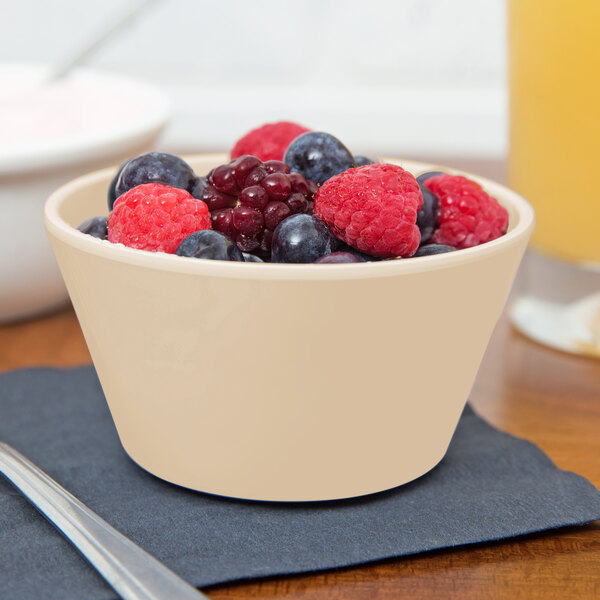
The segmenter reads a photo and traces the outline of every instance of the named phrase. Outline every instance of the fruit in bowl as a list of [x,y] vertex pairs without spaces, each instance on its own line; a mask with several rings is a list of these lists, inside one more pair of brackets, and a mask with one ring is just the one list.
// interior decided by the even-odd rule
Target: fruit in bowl
[[[436,171],[423,173],[416,177],[399,165],[363,160],[359,166],[350,151],[336,138],[329,133],[305,131],[298,125],[297,134],[283,152],[283,161],[243,154],[199,177],[181,157],[155,152],[133,157],[121,167],[108,187],[108,206],[111,211],[106,224],[108,241],[143,250],[168,252],[183,256],[229,260],[260,262],[339,264],[336,260],[323,260],[326,255],[348,250],[355,253],[360,262],[436,254],[438,245],[445,252],[479,245],[505,235],[508,225],[508,212],[476,182],[463,176]],[[233,147],[235,151],[248,146],[264,154],[266,146],[275,155],[272,136],[277,124],[253,130]],[[211,241],[237,246],[240,252],[202,252],[187,237],[194,236],[195,241],[209,237],[195,235],[206,228],[214,230]],[[79,230],[95,235],[87,220]],[[280,124],[289,138],[291,123]],[[178,251],[182,243],[195,251]],[[259,145],[260,134],[269,138]]]
[[[313,207],[285,217],[274,228],[270,251],[240,249],[237,238],[217,230],[208,202],[194,196],[230,158],[221,154],[185,157],[197,180],[166,198],[168,239],[178,244],[173,252],[145,250],[110,241],[111,225],[108,217],[108,240],[76,230],[78,225],[95,215],[106,215],[106,192],[115,170],[94,172],[57,190],[45,204],[46,226],[124,448],[134,461],[158,477],[195,490],[237,498],[278,501],[308,501],[347,498],[385,490],[411,481],[433,468],[444,456],[533,227],[533,211],[524,199],[497,183],[445,169],[431,190],[440,206],[421,221],[431,229],[430,219],[441,216],[450,196],[446,182],[461,177],[478,185],[465,191],[463,206],[474,215],[482,190],[507,212],[507,232],[489,240],[496,230],[467,220],[464,225],[483,237],[478,245],[457,249],[461,230],[452,228],[454,246],[432,237],[413,251],[424,194],[414,176],[441,170],[432,165],[390,158],[337,173],[317,187]],[[357,218],[346,192],[347,180],[374,166],[378,189],[390,189],[395,203],[388,215],[376,193],[376,210]],[[191,234],[185,224],[206,216],[205,210],[177,212],[179,203],[203,202],[212,218]],[[384,252],[377,236],[361,235],[365,226],[389,221],[389,227],[402,235],[384,235]],[[166,216],[138,219],[151,232]],[[218,192],[235,198],[233,210],[243,205],[233,182],[229,191]],[[127,211],[144,213],[154,200],[141,200]],[[135,187],[116,197],[112,214],[135,191]],[[141,186],[170,186],[157,178]],[[301,263],[277,262],[283,255]],[[343,183],[328,195],[338,176]],[[390,249],[398,256],[378,256]]]

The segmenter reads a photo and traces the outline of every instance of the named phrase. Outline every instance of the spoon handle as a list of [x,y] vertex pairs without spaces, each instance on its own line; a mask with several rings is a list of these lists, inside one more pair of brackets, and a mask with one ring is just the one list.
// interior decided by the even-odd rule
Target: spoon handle
[[107,523],[45,473],[9,445],[0,442],[0,470],[80,551],[124,600],[168,600],[176,598],[183,600],[198,600],[207,597],[187,583],[164,565]]

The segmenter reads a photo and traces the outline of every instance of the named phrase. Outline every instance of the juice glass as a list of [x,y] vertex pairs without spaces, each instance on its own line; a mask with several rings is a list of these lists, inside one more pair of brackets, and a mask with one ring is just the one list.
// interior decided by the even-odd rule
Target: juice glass
[[[532,239],[531,272],[525,295],[517,299],[512,310],[513,321],[523,332],[540,341],[568,351],[600,356],[600,35],[600,0],[508,0],[510,117],[509,184],[535,206],[537,224]],[[562,299],[572,300],[568,304],[547,301],[549,297],[559,298],[552,286],[562,288]],[[550,260],[557,261],[539,286],[540,274]]]

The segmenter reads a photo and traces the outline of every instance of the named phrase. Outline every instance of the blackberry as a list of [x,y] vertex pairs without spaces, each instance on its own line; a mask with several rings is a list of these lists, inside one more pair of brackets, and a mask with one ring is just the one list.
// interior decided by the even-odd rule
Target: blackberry
[[193,233],[184,239],[179,245],[175,251],[175,255],[190,257],[218,260],[238,261],[243,262],[244,258],[238,247],[229,239],[224,235],[218,232],[211,230],[202,230]]
[[308,179],[315,181],[318,185],[322,185],[328,179],[357,165],[351,152],[346,148],[342,142],[330,134],[322,132],[307,132],[294,139],[288,147],[284,156],[284,161],[290,168],[292,172],[300,173]]
[[78,230],[84,233],[103,240],[108,239],[107,222],[108,221],[107,217],[99,216],[87,219],[78,226]]
[[212,216],[213,229],[222,233],[234,241],[242,252],[256,253],[264,257],[269,256],[273,232],[280,222],[291,215],[303,213],[312,214],[313,196],[317,188],[316,184],[297,173],[291,173],[287,165],[279,161],[262,161],[254,156],[244,155],[226,164],[218,166],[209,173],[206,179],[206,184],[196,196],[207,204]]
[[412,257],[416,257],[433,255],[455,251],[457,249],[450,246],[439,244],[430,244],[419,247],[415,253]]
[[319,258],[334,252],[340,244],[339,240],[333,235],[325,224],[313,215],[299,214],[290,217],[281,222],[275,230],[273,235],[271,257],[273,263],[313,263]]
[[169,154],[156,152],[150,152],[131,159],[125,165],[122,169],[115,186],[117,196],[141,184],[158,183],[190,191],[194,188],[197,178],[192,169],[184,160],[177,156]]

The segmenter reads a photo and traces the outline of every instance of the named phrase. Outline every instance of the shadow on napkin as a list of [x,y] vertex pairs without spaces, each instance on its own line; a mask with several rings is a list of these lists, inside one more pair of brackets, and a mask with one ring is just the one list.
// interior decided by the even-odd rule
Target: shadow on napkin
[[[414,482],[389,491],[357,499],[318,503],[281,504],[240,501],[196,493],[161,481],[136,466],[122,450],[93,367],[68,370],[40,369],[18,371],[0,376],[0,439],[14,446],[98,514],[191,583],[199,587],[236,580],[335,568],[454,546],[496,540],[600,519],[600,494],[587,480],[573,473],[559,470],[536,445],[494,429],[467,407],[463,413],[446,457],[434,470]],[[12,600],[59,599],[113,600],[116,594],[66,540],[5,479],[0,479],[0,586],[3,596]]]

